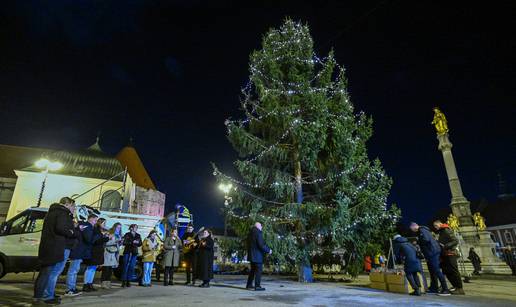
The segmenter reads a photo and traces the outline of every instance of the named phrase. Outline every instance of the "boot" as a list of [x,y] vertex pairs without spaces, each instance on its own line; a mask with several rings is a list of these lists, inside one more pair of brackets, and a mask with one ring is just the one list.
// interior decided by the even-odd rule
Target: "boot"
[[131,285],[130,281],[126,281],[126,287],[131,287]]
[[169,276],[168,285],[172,286],[174,284],[173,281],[173,271],[172,271]]
[[90,287],[89,289],[89,284],[84,284],[82,290],[84,292],[91,292]]
[[91,282],[89,285],[91,293],[92,292],[98,291],[93,285]]
[[412,293],[411,291],[410,295],[415,296],[421,296],[421,293],[419,288],[415,289]]

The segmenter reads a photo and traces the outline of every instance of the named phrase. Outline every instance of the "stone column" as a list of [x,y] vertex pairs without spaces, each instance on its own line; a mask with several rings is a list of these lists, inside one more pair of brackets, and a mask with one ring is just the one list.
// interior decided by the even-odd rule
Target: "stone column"
[[[488,231],[479,231],[475,225],[474,225],[470,207],[470,203],[463,194],[459,178],[457,172],[452,152],[452,143],[450,142],[448,133],[438,134],[437,137],[439,144],[438,148],[442,153],[451,192],[451,201],[450,206],[454,215],[458,217],[460,223],[459,232],[460,249],[463,256],[463,261],[467,258],[470,247],[474,247],[480,258],[481,256],[483,272],[487,273],[508,274],[512,273],[507,265],[495,256],[494,251],[496,245],[492,240]],[[472,270],[471,264],[467,263],[466,266],[468,271]]]
[[436,136],[439,142],[438,148],[442,153],[451,192],[451,206],[453,214],[458,217],[461,226],[474,226],[471,213],[469,201],[464,197],[454,161],[453,155],[451,150],[453,146],[449,139],[448,133]]

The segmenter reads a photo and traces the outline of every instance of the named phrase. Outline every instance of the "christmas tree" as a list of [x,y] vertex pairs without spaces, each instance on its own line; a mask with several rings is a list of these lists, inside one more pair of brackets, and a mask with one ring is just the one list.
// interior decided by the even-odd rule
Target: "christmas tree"
[[231,202],[226,202],[225,212],[228,223],[243,239],[254,222],[259,220],[264,226],[264,238],[273,251],[270,261],[281,266],[297,266],[301,281],[311,281],[311,266],[325,255],[340,251],[345,255],[347,272],[357,274],[363,263],[363,256],[369,242],[380,243],[393,227],[399,213],[395,207],[388,209],[386,203],[392,180],[385,174],[379,160],[369,161],[366,144],[372,133],[372,119],[361,113],[356,113],[349,98],[344,70],[336,62],[332,52],[322,60],[316,56],[308,26],[288,20],[278,29],[272,29],[263,37],[262,48],[250,55],[250,83],[243,89],[242,110],[246,116],[242,120],[226,120],[228,138],[240,157],[234,164],[239,174],[237,178],[231,177],[214,166],[214,174],[219,182],[232,182],[236,189],[231,192]]

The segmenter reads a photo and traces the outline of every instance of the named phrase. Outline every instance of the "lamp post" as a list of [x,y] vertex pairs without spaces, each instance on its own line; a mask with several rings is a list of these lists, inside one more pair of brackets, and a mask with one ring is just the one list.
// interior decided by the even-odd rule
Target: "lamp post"
[[43,169],[42,173],[44,174],[44,179],[43,179],[41,188],[40,193],[38,198],[37,207],[40,207],[48,175],[49,170],[50,171],[56,171],[62,168],[63,164],[57,161],[51,161],[47,159],[43,158],[37,161],[36,160],[35,166],[40,169]]
[[232,201],[232,199],[229,195],[229,192],[232,190],[233,186],[231,183],[220,183],[219,188],[224,194],[224,236],[227,236],[227,208]]

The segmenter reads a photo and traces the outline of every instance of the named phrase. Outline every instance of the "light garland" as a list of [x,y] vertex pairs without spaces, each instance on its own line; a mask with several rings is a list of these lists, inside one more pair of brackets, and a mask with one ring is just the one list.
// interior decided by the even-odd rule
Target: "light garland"
[[[304,27],[296,23],[291,40],[276,41],[277,36],[292,33],[284,29],[273,31],[264,39],[264,49],[268,58],[263,58],[258,53],[249,67],[251,76],[249,81],[242,89],[243,98],[241,102],[247,118],[238,120],[226,119],[225,124],[229,133],[241,133],[253,142],[246,148],[248,153],[238,163],[246,170],[256,162],[256,167],[263,166],[259,162],[268,157],[299,128],[309,129],[315,126],[314,133],[332,133],[331,129],[347,128],[353,119],[351,131],[344,142],[348,142],[353,151],[362,144],[360,128],[363,124],[362,119],[363,113],[354,114],[352,105],[349,100],[342,68],[331,55],[321,60],[313,53],[311,57],[304,58],[280,54],[285,49],[291,50],[292,45],[298,46],[301,40],[312,39],[304,33]],[[363,193],[370,191],[384,174],[368,164],[367,174],[358,178],[350,177],[352,188],[343,196],[338,196],[338,203],[321,204],[318,200],[334,199],[332,192],[317,193],[314,199],[315,205],[308,200],[313,196],[306,196],[304,204],[314,218],[314,222],[321,223],[323,219],[322,210],[331,210],[326,214],[332,214],[333,210],[346,214],[340,228],[322,226],[316,230],[307,230],[286,235],[272,230],[278,240],[287,240],[291,245],[296,240],[314,238],[317,245],[326,244],[325,239],[346,238],[363,225],[371,225],[399,218],[388,210],[383,193],[374,194]],[[291,189],[280,190],[279,187],[297,185],[292,176],[284,176],[284,172],[273,173],[269,178],[266,171],[262,171],[264,178],[243,176],[245,180],[239,180],[225,174],[215,168],[214,175],[233,183],[239,187],[240,197],[251,202],[251,207],[258,203],[259,212],[254,212],[247,206],[235,209],[242,214],[236,214],[231,207],[226,212],[229,218],[244,221],[253,218],[262,219],[274,227],[283,224],[297,224],[303,219],[303,215],[291,206],[301,204],[279,202],[261,197],[259,190],[272,189],[278,200],[292,191]],[[302,118],[311,116],[309,106],[306,110],[294,103],[288,109],[288,104],[270,111],[263,104],[264,99],[272,99],[282,95],[281,99],[288,102],[302,100],[309,104],[317,99],[325,99],[336,104],[339,109],[333,113],[327,108],[316,114],[318,121]],[[267,73],[272,61],[282,61],[286,58],[302,69],[311,74],[305,82],[295,82]],[[318,178],[315,173],[301,179],[301,185],[320,185],[349,175],[357,171],[357,166],[352,166],[329,173],[326,177]],[[249,131],[255,127],[259,128],[274,122],[280,122],[282,128],[288,127],[278,137],[263,139]],[[266,182],[264,186],[247,182],[252,181],[261,183]],[[315,224],[307,224],[307,228],[316,228]],[[280,205],[284,207],[274,207],[266,204]],[[280,179],[271,181],[270,177]],[[354,206],[346,208],[351,202]],[[315,217],[320,212],[321,218]],[[296,100],[287,98],[294,96]],[[287,225],[286,229],[292,228]]]

